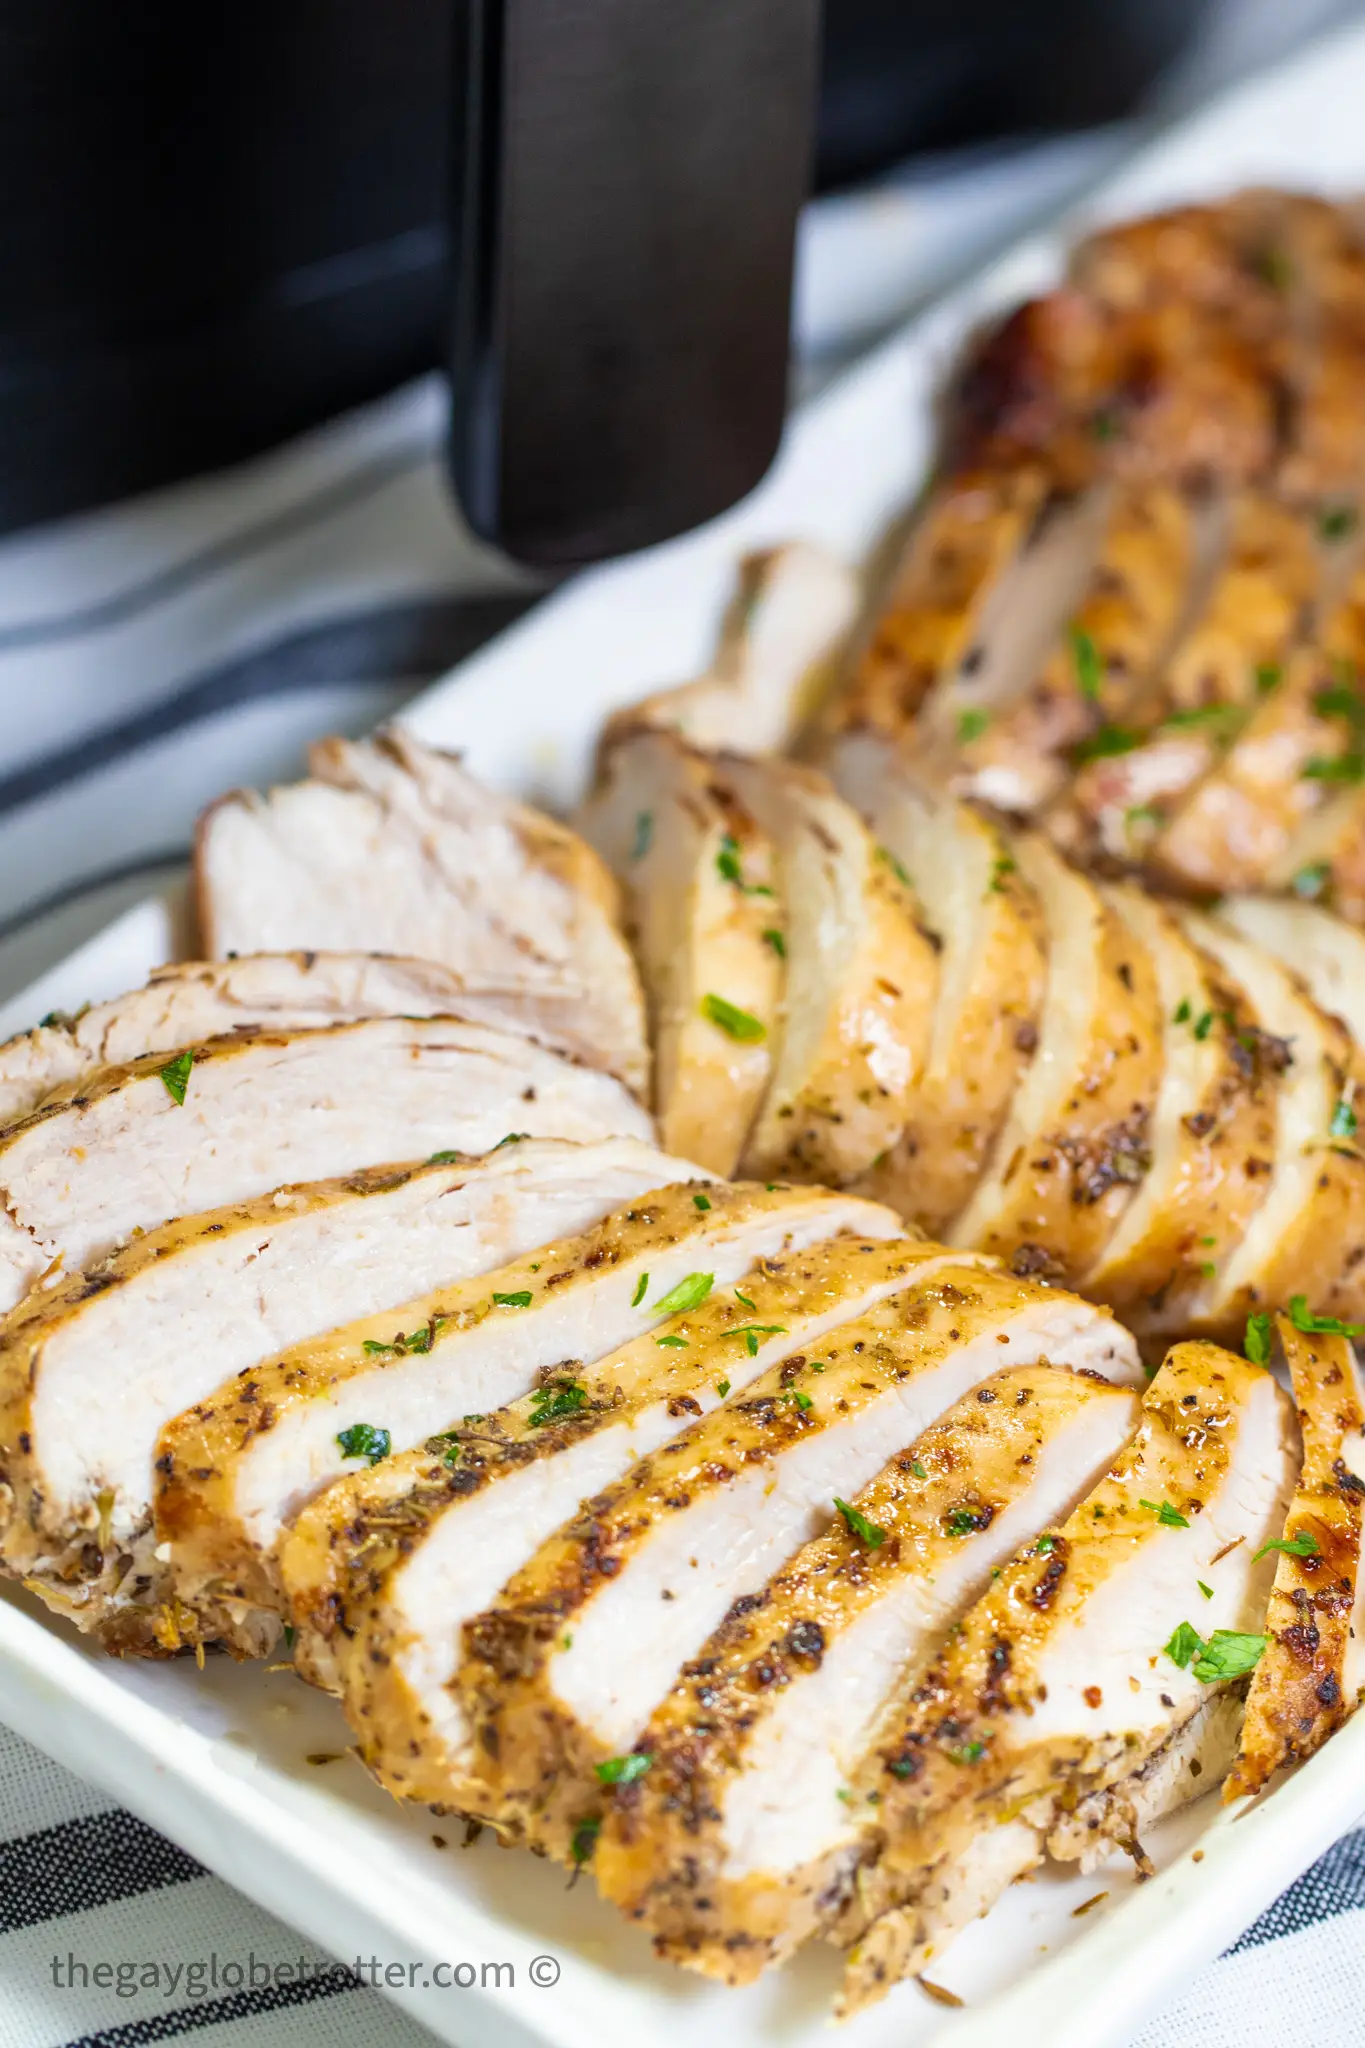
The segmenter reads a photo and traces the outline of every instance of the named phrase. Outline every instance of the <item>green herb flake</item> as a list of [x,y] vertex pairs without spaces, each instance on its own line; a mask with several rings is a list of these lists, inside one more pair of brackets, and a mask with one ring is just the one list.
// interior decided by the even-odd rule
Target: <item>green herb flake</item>
[[364,1458],[372,1467],[389,1455],[391,1448],[391,1435],[387,1429],[358,1422],[338,1433],[335,1439],[345,1459]]
[[879,844],[876,849],[877,855],[893,872],[901,883],[908,888],[913,886],[908,870],[897,856],[883,844]]
[[1358,752],[1348,752],[1335,757],[1314,756],[1307,761],[1301,772],[1302,779],[1341,783],[1359,783],[1365,776],[1365,756]]
[[1052,1554],[1056,1546],[1054,1537],[1050,1535],[1042,1535],[1035,1544],[1035,1553],[1044,1556]]
[[716,869],[722,879],[742,887],[743,879],[738,843],[732,834],[723,835],[715,861]]
[[1308,1309],[1306,1297],[1302,1294],[1291,1297],[1288,1309],[1289,1318],[1294,1327],[1304,1334],[1328,1334],[1354,1338],[1365,1336],[1365,1324],[1348,1323],[1338,1318],[1316,1315]]
[[980,708],[971,708],[961,712],[958,719],[957,730],[959,744],[969,744],[982,736],[990,725],[990,713]]
[[1356,689],[1345,683],[1322,688],[1314,694],[1313,702],[1315,711],[1322,717],[1342,717],[1354,723],[1360,720],[1365,711],[1365,705]]
[[723,1400],[727,1398],[731,1390],[731,1382],[727,1379],[722,1379],[716,1383],[716,1391],[719,1397]]
[[788,1397],[801,1413],[809,1412],[813,1406],[813,1402],[810,1396],[799,1390],[792,1390]]
[[692,1199],[694,1207],[701,1213],[709,1212],[712,1207],[711,1200],[704,1194],[698,1193],[693,1195]]
[[638,1307],[643,1301],[648,1288],[649,1280],[649,1272],[642,1272],[639,1278],[631,1302],[631,1307]]
[[977,1533],[982,1525],[977,1512],[968,1508],[959,1508],[950,1511],[945,1518],[945,1524],[949,1534],[958,1537]]
[[1130,829],[1135,825],[1148,824],[1159,828],[1164,822],[1163,813],[1157,807],[1147,804],[1130,806],[1124,813],[1125,826]]
[[1205,1582],[1197,1579],[1196,1583],[1198,1588],[1205,1599],[1212,1599],[1214,1596],[1214,1589]]
[[176,1106],[183,1106],[195,1057],[194,1050],[185,1050],[159,1070],[159,1077]]
[[509,1132],[491,1149],[495,1151],[516,1144],[527,1141],[531,1134],[524,1132]]
[[451,1165],[460,1163],[466,1155],[454,1149],[435,1152],[425,1161],[425,1165]]
[[525,1308],[531,1304],[532,1295],[529,1289],[514,1292],[500,1293],[495,1291],[492,1296],[494,1306],[509,1308]]
[[667,1335],[655,1339],[656,1347],[661,1348],[689,1348],[689,1340],[677,1335]]
[[1350,1102],[1344,1098],[1338,1100],[1334,1107],[1329,1126],[1329,1136],[1334,1139],[1348,1139],[1355,1136],[1358,1128],[1358,1118]]
[[877,1548],[885,1541],[886,1531],[873,1523],[855,1508],[836,1496],[834,1500],[834,1505],[850,1533],[871,1550]]
[[588,1406],[588,1393],[582,1385],[566,1376],[544,1383],[532,1391],[529,1421],[532,1427],[545,1426],[578,1413]]
[[1090,701],[1097,701],[1100,695],[1103,677],[1103,664],[1094,640],[1091,635],[1079,626],[1073,625],[1068,632],[1080,695]]
[[919,1459],[911,1459],[909,1467],[911,1473],[916,1477],[922,1480],[927,1478],[927,1469]]
[[1321,899],[1329,887],[1332,872],[1330,862],[1321,861],[1304,865],[1292,876],[1290,885],[1293,892],[1303,900],[1314,901]]
[[590,1860],[594,1852],[601,1825],[601,1818],[591,1817],[580,1822],[573,1833],[571,1845],[571,1857],[575,1866],[580,1867]]
[[1339,505],[1326,508],[1319,515],[1318,530],[1322,539],[1331,543],[1339,542],[1348,537],[1354,532],[1358,522],[1358,513],[1352,505]]
[[1244,1353],[1249,1362],[1262,1367],[1269,1366],[1272,1342],[1272,1319],[1268,1310],[1248,1315],[1244,1339]]
[[1177,731],[1194,729],[1235,727],[1243,721],[1245,713],[1242,707],[1235,704],[1219,702],[1191,707],[1172,713],[1162,720],[1160,731]]
[[762,933],[762,939],[780,959],[787,959],[787,949],[785,937],[782,931],[776,928],[767,928]]
[[1320,1545],[1311,1531],[1303,1530],[1293,1537],[1273,1540],[1266,1543],[1253,1555],[1253,1563],[1269,1553],[1276,1552],[1295,1557],[1315,1557],[1320,1555]]
[[1073,748],[1071,758],[1075,764],[1082,765],[1089,761],[1114,757],[1129,753],[1141,745],[1141,735],[1131,730],[1113,725],[1102,725],[1096,733]]
[[1282,680],[1282,669],[1279,664],[1267,662],[1256,664],[1254,672],[1254,686],[1257,696],[1263,698],[1273,693]]
[[700,1007],[705,1017],[737,1042],[757,1042],[767,1038],[766,1026],[757,1018],[715,993],[708,993],[703,996]]
[[1007,855],[1003,855],[994,860],[988,893],[998,894],[1003,892],[1006,878],[1017,871],[1017,864],[1014,859]]
[[1164,1649],[1164,1654],[1181,1669],[1188,1669],[1193,1658],[1205,1650],[1204,1641],[1190,1623],[1182,1621],[1173,1633]]
[[714,1285],[714,1274],[695,1272],[685,1276],[653,1306],[653,1311],[660,1317],[695,1310],[707,1299]]
[[1254,1670],[1266,1648],[1265,1635],[1218,1630],[1197,1651],[1192,1665],[1193,1675],[1202,1683],[1207,1684],[1239,1678]]
[[1208,1037],[1215,1020],[1213,1011],[1205,1011],[1196,1020],[1193,1026],[1193,1035],[1197,1042],[1204,1042]]
[[1183,1024],[1190,1020],[1192,1013],[1192,1007],[1188,999],[1182,999],[1173,1013],[1172,1021],[1176,1024]]
[[653,834],[653,814],[647,810],[637,813],[635,824],[635,833],[631,856],[632,863],[643,859],[650,850]]
[[1140,1498],[1138,1503],[1139,1507],[1153,1512],[1161,1525],[1169,1527],[1188,1528],[1190,1524],[1188,1518],[1182,1514],[1168,1501],[1154,1502]]
[[752,1312],[755,1311],[755,1304],[753,1300],[744,1294],[737,1288],[734,1289],[735,1298],[741,1305]]
[[756,1356],[759,1348],[759,1339],[765,1336],[779,1334],[787,1334],[786,1326],[754,1324],[739,1325],[723,1334],[728,1337],[743,1337],[748,1353],[751,1357]]
[[362,1349],[365,1354],[371,1356],[377,1356],[395,1354],[399,1348],[397,1344],[368,1339],[363,1341]]
[[609,1758],[594,1765],[595,1776],[603,1785],[628,1785],[637,1781],[647,1773],[653,1761],[652,1753],[633,1752],[628,1754]]
[[947,1752],[951,1760],[959,1765],[968,1766],[978,1763],[985,1752],[985,1744],[981,1741],[976,1740],[951,1747]]

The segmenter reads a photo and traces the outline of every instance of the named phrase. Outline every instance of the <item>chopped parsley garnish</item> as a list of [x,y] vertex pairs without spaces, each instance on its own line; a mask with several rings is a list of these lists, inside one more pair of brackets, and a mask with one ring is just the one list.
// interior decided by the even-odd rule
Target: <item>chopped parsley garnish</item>
[[978,1739],[949,1748],[948,1754],[952,1761],[965,1766],[977,1763],[985,1753],[985,1744]]
[[927,1478],[927,1471],[921,1460],[911,1459],[909,1468],[912,1474],[921,1480]]
[[1241,706],[1221,702],[1191,707],[1172,713],[1162,720],[1160,729],[1164,731],[1233,726],[1240,723],[1245,715]]
[[1365,713],[1365,703],[1356,689],[1345,683],[1322,688],[1315,693],[1313,701],[1315,711],[1322,717],[1342,717],[1352,722],[1358,722]]
[[531,1394],[530,1425],[538,1428],[582,1411],[588,1404],[587,1391],[582,1385],[568,1378],[560,1378],[537,1387]]
[[646,1774],[654,1760],[651,1753],[632,1752],[628,1754],[605,1759],[594,1766],[595,1775],[603,1785],[627,1785],[635,1782]]
[[1319,899],[1328,887],[1331,877],[1331,864],[1326,861],[1307,864],[1294,873],[1290,885],[1294,893],[1302,899],[1311,901]]
[[1173,1013],[1172,1021],[1177,1024],[1182,1024],[1190,1020],[1192,1013],[1192,1007],[1188,999],[1182,999]]
[[1288,1309],[1290,1321],[1296,1329],[1305,1334],[1329,1334],[1354,1338],[1365,1336],[1365,1324],[1352,1324],[1337,1318],[1317,1315],[1309,1311],[1305,1295],[1296,1295],[1291,1298]]
[[703,1015],[731,1038],[739,1042],[755,1042],[763,1040],[767,1035],[766,1026],[758,1019],[714,992],[703,995],[700,1008]]
[[1240,1677],[1253,1670],[1265,1651],[1267,1638],[1263,1635],[1223,1630],[1216,1630],[1195,1656],[1192,1666],[1193,1674],[1201,1683],[1208,1684]]
[[631,857],[633,863],[643,859],[650,849],[653,833],[653,816],[651,812],[643,811],[637,814],[635,822],[635,834]]
[[745,1295],[737,1288],[734,1289],[735,1299],[743,1306],[752,1312],[755,1310],[755,1304],[752,1299]]
[[571,1845],[571,1857],[575,1866],[581,1866],[592,1858],[602,1823],[598,1817],[589,1817],[580,1822],[573,1833]]
[[1145,804],[1129,807],[1124,814],[1125,826],[1130,827],[1139,824],[1150,824],[1159,828],[1164,822],[1163,813],[1155,806]]
[[1162,1526],[1185,1528],[1190,1526],[1188,1518],[1182,1514],[1168,1501],[1153,1502],[1141,1498],[1138,1503],[1139,1507],[1153,1512]]
[[1318,529],[1320,536],[1328,542],[1337,542],[1350,536],[1354,531],[1358,522],[1357,510],[1348,504],[1325,508],[1319,516]]
[[762,933],[762,939],[773,951],[779,958],[784,959],[788,956],[785,937],[782,931],[776,928],[767,928]]
[[968,1508],[959,1508],[949,1511],[944,1520],[949,1534],[956,1536],[963,1536],[978,1532],[982,1525],[980,1517],[976,1511]]
[[980,708],[972,708],[962,711],[959,716],[957,730],[959,743],[967,744],[982,736],[990,724],[990,713]]
[[1261,697],[1268,696],[1277,688],[1282,678],[1282,670],[1279,664],[1267,662],[1256,664],[1254,672],[1254,686],[1257,695]]
[[656,1346],[660,1348],[690,1348],[688,1339],[676,1335],[668,1335],[655,1338]]
[[1365,756],[1358,752],[1348,752],[1335,757],[1314,756],[1307,761],[1301,772],[1301,778],[1329,782],[1356,783],[1365,778]]
[[169,1094],[177,1106],[183,1106],[195,1057],[194,1050],[185,1050],[160,1069],[159,1076]]
[[716,1383],[716,1391],[719,1397],[723,1400],[728,1397],[731,1390],[731,1382],[727,1379],[722,1379]]
[[869,1548],[876,1549],[885,1541],[886,1531],[873,1523],[855,1508],[836,1496],[834,1500],[834,1506],[842,1518],[848,1530]]
[[465,1155],[454,1149],[438,1151],[429,1156],[425,1163],[427,1165],[444,1165],[460,1163]]
[[1197,1579],[1196,1583],[1202,1595],[1207,1599],[1212,1599],[1214,1596],[1214,1589],[1205,1582]]
[[1343,1098],[1335,1104],[1329,1126],[1329,1135],[1335,1139],[1347,1139],[1355,1136],[1358,1126],[1358,1118],[1350,1102]]
[[702,1304],[711,1292],[714,1284],[714,1274],[695,1272],[685,1276],[653,1306],[653,1312],[662,1316],[694,1310]]
[[1092,702],[1099,699],[1103,675],[1103,665],[1092,635],[1074,624],[1070,629],[1069,636],[1079,689],[1082,696]]
[[363,1340],[362,1350],[370,1356],[396,1355],[425,1355],[430,1352],[434,1340],[448,1321],[448,1317],[437,1315],[409,1335],[401,1331],[388,1341]]
[[491,1149],[495,1151],[527,1140],[531,1134],[524,1132],[509,1132]]
[[722,838],[715,862],[717,871],[723,879],[733,884],[745,894],[772,897],[772,889],[764,885],[749,885],[744,882],[738,841],[728,832]]
[[495,1306],[511,1308],[525,1308],[531,1304],[532,1295],[530,1290],[522,1290],[506,1293],[493,1292],[492,1301]]
[[988,893],[1003,893],[1003,887],[1006,877],[1016,872],[1017,864],[1014,859],[1007,855],[1002,855],[995,860],[992,867],[992,874]]
[[698,1193],[692,1196],[693,1205],[699,1212],[704,1213],[710,1210],[712,1206],[710,1199],[704,1194]]
[[876,849],[878,857],[891,868],[899,881],[907,887],[912,887],[910,875],[904,865],[894,853],[883,844],[879,844]]
[[797,1408],[802,1413],[809,1412],[813,1407],[813,1402],[810,1396],[799,1390],[790,1390],[786,1396]]
[[1310,1557],[1320,1555],[1320,1545],[1311,1531],[1303,1530],[1293,1537],[1273,1540],[1266,1543],[1253,1556],[1252,1563],[1269,1553],[1276,1552],[1295,1557]]
[[1079,743],[1072,751],[1072,760],[1079,765],[1089,761],[1122,755],[1134,750],[1141,744],[1141,735],[1131,730],[1113,725],[1101,725],[1095,734]]
[[723,1334],[729,1337],[743,1337],[748,1353],[751,1357],[757,1355],[760,1337],[776,1334],[787,1334],[786,1326],[754,1324],[739,1325]]
[[1244,1340],[1244,1352],[1249,1362],[1259,1366],[1267,1366],[1270,1360],[1272,1337],[1272,1318],[1268,1311],[1254,1313],[1248,1316]]
[[1173,1633],[1165,1647],[1164,1654],[1181,1669],[1188,1668],[1194,1656],[1202,1652],[1205,1646],[1203,1640],[1190,1623],[1182,1621]]
[[1211,1030],[1214,1020],[1214,1012],[1205,1010],[1195,1021],[1193,1027],[1193,1035],[1197,1042],[1205,1042]]
[[1046,1534],[1038,1538],[1035,1547],[1035,1552],[1039,1555],[1050,1555],[1055,1549],[1055,1537]]
[[358,1422],[338,1433],[335,1439],[345,1458],[364,1458],[372,1467],[390,1454],[392,1437],[387,1429]]
[[649,1280],[649,1272],[642,1272],[639,1278],[631,1302],[631,1307],[636,1307],[641,1304],[647,1291]]

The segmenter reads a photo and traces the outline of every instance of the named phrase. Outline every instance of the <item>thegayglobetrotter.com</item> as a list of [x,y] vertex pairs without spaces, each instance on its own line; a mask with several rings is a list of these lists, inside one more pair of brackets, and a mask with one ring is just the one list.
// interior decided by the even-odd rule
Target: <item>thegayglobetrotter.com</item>
[[71,1952],[51,1957],[51,1980],[55,1989],[107,1990],[124,1999],[160,1992],[165,1999],[199,2000],[227,1994],[306,1985],[339,1990],[355,1987],[378,1989],[515,1990],[519,1978],[537,1988],[552,1988],[562,1975],[559,1960],[550,1954],[535,1955],[520,1973],[511,1961],[387,1962],[376,1956],[358,1956],[351,1965],[301,1956],[291,1962],[267,1959],[248,1951],[245,1956],[216,1953],[184,1961],[126,1958],[88,1962]]

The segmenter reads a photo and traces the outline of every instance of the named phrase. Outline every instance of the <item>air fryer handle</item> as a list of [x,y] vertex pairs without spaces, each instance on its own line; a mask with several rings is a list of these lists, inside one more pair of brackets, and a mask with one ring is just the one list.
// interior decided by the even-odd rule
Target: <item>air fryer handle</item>
[[820,0],[457,0],[456,126],[451,461],[459,496],[474,529],[519,560],[547,566],[577,565],[660,541],[721,512],[758,482],[778,448],[784,412],[795,225],[810,173],[818,68]]

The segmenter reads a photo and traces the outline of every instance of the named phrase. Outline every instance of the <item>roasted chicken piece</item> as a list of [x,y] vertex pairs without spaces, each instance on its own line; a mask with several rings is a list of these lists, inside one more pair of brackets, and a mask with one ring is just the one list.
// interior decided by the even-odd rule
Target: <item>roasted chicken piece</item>
[[[297,1633],[295,1658],[305,1675],[338,1691],[369,1766],[394,1794],[461,1808],[478,1808],[469,1728],[452,1687],[463,1656],[463,1625],[494,1601],[504,1583],[592,1495],[711,1409],[783,1360],[797,1361],[833,1329],[889,1295],[911,1287],[960,1256],[927,1243],[839,1234],[764,1260],[735,1288],[716,1292],[561,1384],[450,1430],[427,1446],[339,1482],[304,1510],[281,1549],[281,1571]],[[827,1211],[829,1226],[865,1222],[865,1207],[847,1196]]]
[[564,1235],[585,1230],[618,1205],[668,1183],[702,1176],[631,1138],[587,1146],[528,1140],[479,1160],[379,1169],[297,1187],[165,1225],[134,1240],[104,1265],[35,1294],[0,1326],[0,1435],[4,1514],[0,1559],[53,1606],[121,1652],[176,1649],[182,1636],[151,1522],[157,1433],[181,1411],[287,1346],[484,1272]]
[[[1292,892],[1303,899],[1328,904],[1352,926],[1365,926],[1365,785],[1346,778],[1343,786],[1312,810],[1261,880],[1267,890]],[[1349,757],[1342,757],[1353,775],[1354,769]]]
[[103,1067],[122,1065],[153,1052],[173,1052],[230,1034],[308,1030],[375,1017],[457,1017],[514,1032],[584,1060],[591,1051],[574,1035],[571,1000],[467,984],[459,974],[430,961],[360,953],[250,954],[222,961],[190,961],[157,968],[145,987],[69,1016],[58,1013],[0,1047],[0,1127],[27,1115],[49,1095]]
[[601,1891],[652,1932],[660,1954],[731,1983],[746,1982],[820,1928],[829,1895],[838,1896],[860,1857],[867,1812],[849,1804],[849,1788],[889,1701],[901,1697],[941,1647],[947,1627],[1036,1528],[1060,1522],[1098,1479],[1139,1420],[1135,1394],[1044,1363],[990,1376],[896,1455],[852,1503],[852,1513],[803,1546],[754,1597],[739,1601],[655,1711],[632,1752],[649,1760],[644,1772],[610,1792],[592,1866]]
[[1256,1022],[1249,1027],[1219,1017],[1210,1028],[1232,1031],[1267,1080],[1274,1076],[1276,1109],[1274,1148],[1267,1160],[1256,1157],[1255,1177],[1263,1180],[1264,1195],[1236,1241],[1210,1249],[1216,1270],[1203,1293],[1189,1302],[1186,1327],[1232,1339],[1249,1315],[1302,1293],[1315,1310],[1352,1316],[1365,1309],[1365,1160],[1356,1143],[1359,1054],[1341,1022],[1316,1006],[1301,983],[1269,955],[1214,918],[1187,911],[1183,918],[1189,935],[1248,996]]
[[1239,1751],[1223,1795],[1228,1799],[1259,1792],[1282,1764],[1312,1755],[1357,1707],[1365,1684],[1365,1644],[1361,1640],[1362,1521],[1365,1516],[1365,1391],[1349,1332],[1342,1327],[1322,1329],[1300,1308],[1297,1316],[1262,1317],[1253,1328],[1250,1341],[1263,1358],[1278,1348],[1287,1363],[1303,1436],[1303,1468],[1283,1530],[1275,1532],[1276,1570],[1266,1623],[1267,1648],[1252,1677]]
[[715,660],[709,673],[692,682],[648,696],[608,723],[604,747],[611,749],[620,730],[644,726],[671,731],[698,748],[760,754],[784,752],[822,704],[859,605],[860,583],[853,570],[811,543],[799,542],[745,556],[740,566],[737,589],[725,615]]
[[497,1268],[294,1347],[222,1384],[162,1429],[156,1451],[155,1533],[166,1544],[178,1600],[200,1614],[203,1633],[258,1623],[253,1608],[276,1614],[282,1605],[276,1557],[284,1529],[310,1498],[349,1469],[416,1445],[465,1416],[496,1409],[541,1384],[550,1387],[657,1323],[675,1307],[670,1294],[739,1281],[756,1260],[820,1236],[848,1215],[847,1202],[826,1192],[712,1184],[704,1194],[686,1186],[664,1186],[619,1207],[588,1230],[552,1241]]
[[1320,1008],[1342,1019],[1357,1047],[1365,1045],[1365,934],[1317,904],[1294,899],[1232,895],[1219,902],[1218,920],[1273,957],[1300,978]]
[[1255,1666],[1272,1569],[1262,1547],[1279,1533],[1296,1479],[1298,1447],[1292,1409],[1270,1373],[1207,1344],[1181,1344],[1171,1352],[1144,1398],[1142,1427],[1089,1497],[1063,1523],[1023,1549],[965,1618],[936,1662],[887,1722],[852,1788],[872,1838],[865,1861],[850,1880],[836,1934],[851,1948],[845,2006],[855,2010],[925,1963],[1039,1853],[1050,1828],[1083,1799],[1130,1777],[1197,1713],[1211,1686],[1233,1684]]
[[168,1059],[161,1053],[105,1070],[54,1094],[34,1114],[0,1134],[0,1308],[9,1308],[40,1280],[88,1266],[131,1238],[170,1219],[249,1199],[285,1183],[333,1177],[394,1159],[451,1150],[480,1155],[512,1134],[589,1141],[612,1135],[651,1137],[650,1119],[620,1082],[503,1031],[447,1019],[383,1018],[301,1033],[218,1038]]
[[[925,1066],[939,973],[934,942],[923,926],[911,883],[821,773],[789,764],[720,756],[715,771],[772,842],[777,858],[775,885],[784,912],[785,982],[768,1087],[741,1163],[746,1174],[847,1182],[861,1173],[900,1135],[911,1090]],[[722,1028],[747,1039],[749,1025],[716,1012]]]
[[775,887],[774,847],[709,759],[668,731],[625,730],[604,752],[599,783],[579,817],[580,827],[617,877],[646,997],[653,1051],[654,1110],[662,1142],[722,1174],[734,1173],[769,1078],[786,954],[785,913]]
[[1043,918],[1036,893],[1023,877],[1006,836],[978,812],[960,803],[938,801],[920,789],[890,744],[878,735],[850,734],[838,742],[829,763],[838,788],[866,819],[875,838],[911,877],[927,925],[940,944],[938,992],[925,1066],[910,1091],[901,1135],[860,1184],[934,1236],[947,1231],[971,1195],[1036,1044],[1046,970]]
[[952,1239],[1012,1258],[1015,1271],[1076,1279],[1095,1264],[1151,1164],[1151,1117],[1161,1071],[1161,1014],[1155,971],[1145,948],[1094,885],[1069,868],[1040,836],[1022,835],[1013,843],[1019,869],[1042,903],[1048,946],[1047,980],[1034,1057],[1019,1083],[984,1176],[951,1229]]
[[205,946],[213,954],[314,949],[387,951],[440,962],[470,981],[566,1006],[566,1028],[639,1095],[647,1093],[648,1059],[641,995],[630,954],[619,928],[616,889],[598,857],[567,827],[482,785],[451,755],[424,747],[394,727],[367,741],[322,740],[309,749],[310,779],[260,794],[239,791],[219,800],[200,819],[194,860],[199,918]]
[[465,1626],[465,1659],[454,1685],[472,1729],[478,1810],[501,1829],[571,1861],[578,1832],[600,1812],[600,1780],[639,1769],[610,1761],[634,1753],[652,1711],[727,1613],[743,1612],[784,1558],[828,1523],[839,1499],[854,1498],[892,1454],[993,1369],[1042,1359],[1135,1377],[1131,1339],[1105,1313],[1064,1294],[984,1270],[948,1268],[849,1321],[822,1342],[818,1359],[803,1353],[770,1370],[593,1498],[508,1582],[493,1605]]
[[1191,1304],[1241,1237],[1266,1190],[1262,1164],[1273,1155],[1277,1110],[1275,1074],[1267,1071],[1249,1000],[1210,955],[1200,950],[1170,913],[1133,885],[1113,885],[1105,896],[1154,966],[1162,1020],[1161,1074],[1148,1129],[1151,1165],[1083,1284],[1087,1292],[1114,1307],[1142,1335],[1183,1331]]

